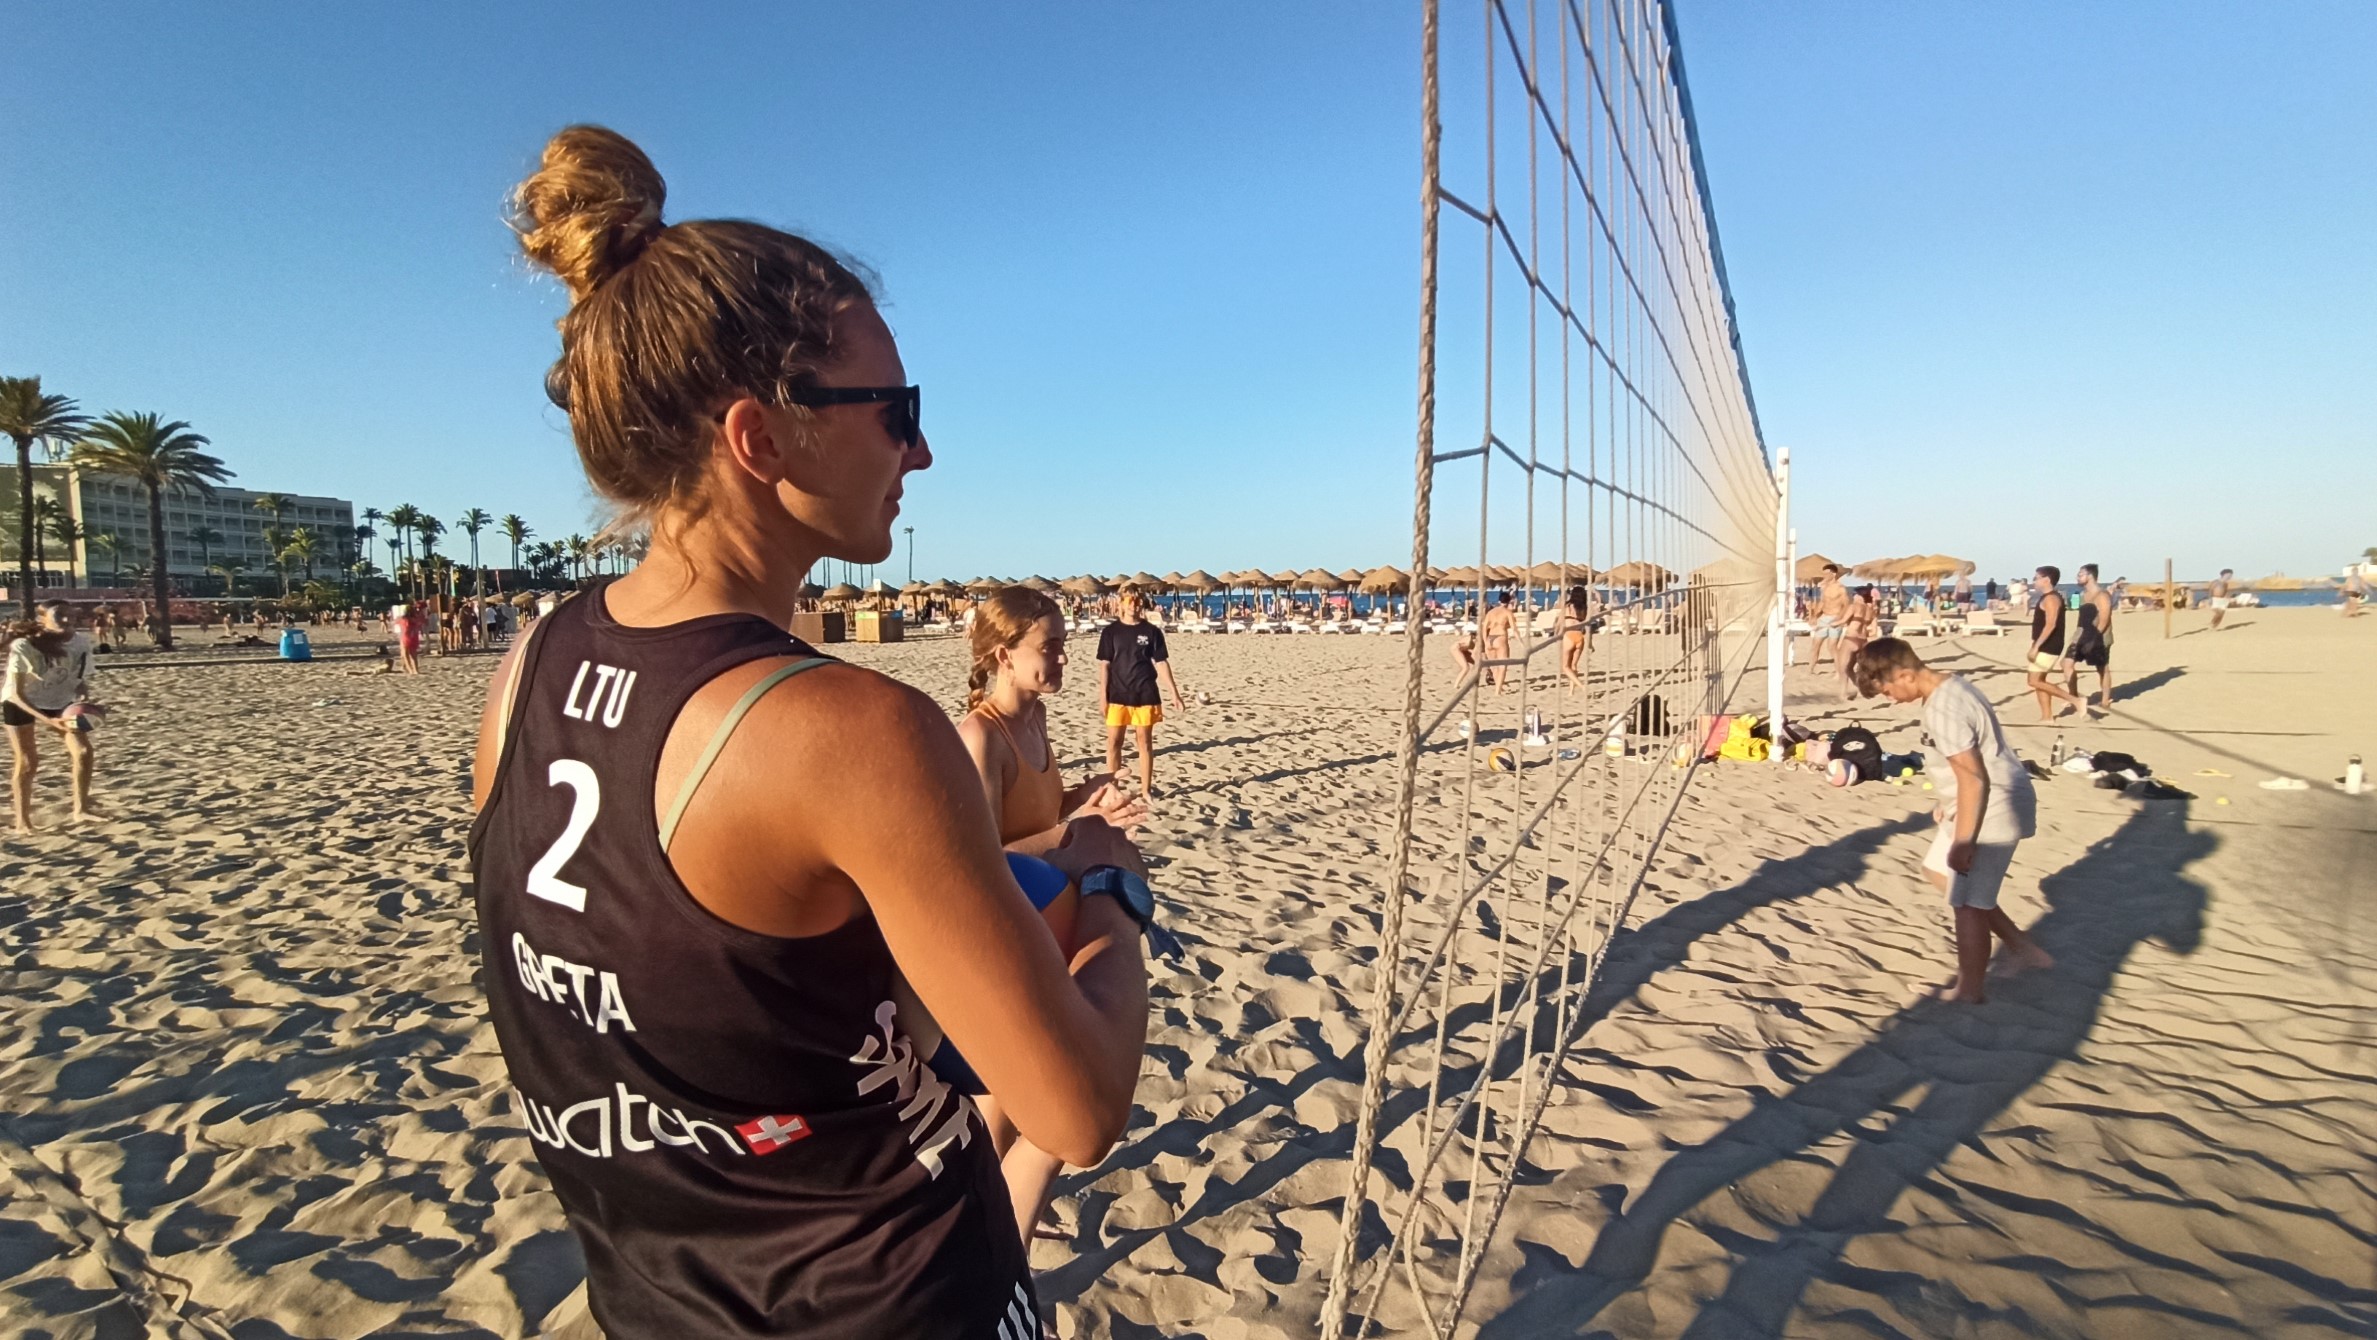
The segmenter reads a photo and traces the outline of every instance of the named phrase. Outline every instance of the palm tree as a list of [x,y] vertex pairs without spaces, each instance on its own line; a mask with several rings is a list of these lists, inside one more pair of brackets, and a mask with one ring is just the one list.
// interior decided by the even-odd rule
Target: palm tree
[[[301,565],[305,581],[312,582],[312,569],[319,551],[318,539],[314,532],[300,525],[291,533],[281,551],[281,557],[285,560],[294,560]],[[286,594],[286,571],[284,567],[284,594]]]
[[79,585],[76,579],[77,563],[75,552],[75,544],[84,537],[81,525],[62,509],[58,509],[49,519],[50,534],[61,544],[64,562],[67,569],[67,586],[74,587]]
[[153,593],[158,646],[172,648],[170,593],[163,501],[165,492],[213,494],[213,486],[233,475],[221,460],[201,449],[211,444],[182,421],[164,421],[154,413],[118,412],[105,414],[75,449],[74,462],[91,471],[125,477],[145,487],[148,497],[150,579]]
[[238,558],[227,556],[222,560],[209,564],[206,570],[220,575],[224,581],[224,596],[229,597],[235,593],[235,580],[238,574],[245,570],[246,564]]
[[421,585],[421,580],[426,574],[425,570],[433,566],[436,542],[446,529],[443,523],[433,516],[423,513],[417,517],[413,527],[419,550],[416,563],[416,585],[420,594],[427,594],[427,587]]
[[261,529],[262,543],[268,559],[279,574],[284,598],[289,594],[289,587],[285,553],[288,537],[277,524],[266,523]]
[[33,601],[33,551],[39,540],[35,522],[31,451],[36,441],[53,444],[78,438],[90,422],[71,398],[43,393],[39,377],[0,377],[0,433],[10,437],[15,447],[19,497],[19,551],[22,589],[20,599],[23,614],[30,618]]
[[33,560],[36,571],[46,578],[46,549],[45,538],[53,534],[56,521],[67,515],[54,495],[36,499],[34,510]]
[[393,529],[402,551],[402,558],[409,560],[411,556],[411,535],[414,528],[423,518],[423,513],[416,507],[410,504],[403,504],[389,510],[385,515],[385,519]]
[[479,537],[482,531],[494,522],[494,518],[483,509],[474,507],[457,520],[456,525],[469,536],[470,564],[473,571],[474,596],[484,597],[484,574],[480,566]]
[[110,587],[118,584],[122,546],[121,538],[113,532],[103,531],[87,535],[87,542],[93,549],[106,553],[110,561]]
[[362,525],[358,529],[359,533],[366,536],[376,534],[377,524],[386,518],[386,514],[374,507],[366,507],[360,514]]
[[572,582],[583,581],[591,549],[589,539],[581,534],[573,534],[564,541],[564,549],[570,561]]
[[532,530],[518,514],[506,514],[498,524],[500,532],[510,543],[512,554],[511,568],[519,571],[521,564],[521,548],[525,541],[533,534]]
[[[269,520],[262,528],[262,539],[267,555],[273,559],[276,568],[282,567],[279,557],[287,537],[279,524],[292,503],[288,495],[272,492],[255,494],[251,506]],[[284,599],[289,594],[285,570],[282,583]]]
[[202,524],[189,530],[188,537],[201,551],[200,563],[202,570],[212,570],[212,548],[224,542],[225,537],[221,531]]

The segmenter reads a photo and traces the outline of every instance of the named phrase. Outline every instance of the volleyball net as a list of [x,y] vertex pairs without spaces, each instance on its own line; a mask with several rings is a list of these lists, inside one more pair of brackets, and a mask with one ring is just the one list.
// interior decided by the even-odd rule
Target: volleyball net
[[1426,0],[1423,24],[1423,246],[1416,484],[1404,732],[1352,1163],[1322,1322],[1323,1337],[1462,1333],[1482,1276],[1509,1268],[1495,1235],[1550,1105],[1581,1100],[1576,1049],[1587,996],[1698,766],[1706,719],[1727,709],[1776,613],[1780,500],[1749,392],[1670,11],[1663,0]]

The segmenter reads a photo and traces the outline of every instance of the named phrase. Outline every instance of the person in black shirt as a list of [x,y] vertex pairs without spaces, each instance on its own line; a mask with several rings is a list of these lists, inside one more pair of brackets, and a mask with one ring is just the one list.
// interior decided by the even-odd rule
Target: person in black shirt
[[789,635],[805,574],[827,557],[872,564],[888,556],[906,482],[933,462],[897,345],[862,280],[816,244],[748,221],[662,222],[663,181],[643,152],[613,131],[579,125],[556,134],[514,201],[523,250],[571,290],[547,393],[566,413],[589,484],[651,538],[635,571],[562,601],[517,642],[489,688],[474,771],[473,880],[485,994],[520,1122],[584,1255],[592,1320],[610,1337],[801,1337],[805,1340],[1036,1340],[1040,1307],[989,1132],[970,1096],[929,1068],[919,1034],[927,1011],[1028,1141],[1078,1167],[1100,1163],[1127,1123],[1146,1038],[1145,889],[1132,845],[1102,819],[1077,820],[1044,858],[1078,888],[1071,967],[1001,851],[979,778],[954,727],[930,697],[871,670],[828,660]]
[[2032,638],[2026,658],[2027,681],[2039,704],[2042,722],[2054,719],[2056,699],[2084,708],[2086,701],[2054,681],[2069,666],[2066,654],[2066,625],[2067,605],[2059,589],[2060,569],[2052,565],[2037,568],[2031,585],[2036,601],[2032,613]]
[[1126,727],[1136,732],[1142,796],[1153,798],[1153,727],[1163,720],[1161,689],[1169,694],[1178,710],[1186,712],[1186,704],[1172,673],[1162,629],[1143,619],[1144,595],[1127,587],[1120,597],[1120,618],[1102,631],[1098,651],[1100,670],[1100,705],[1107,734],[1106,763],[1109,776],[1121,777],[1121,743]]

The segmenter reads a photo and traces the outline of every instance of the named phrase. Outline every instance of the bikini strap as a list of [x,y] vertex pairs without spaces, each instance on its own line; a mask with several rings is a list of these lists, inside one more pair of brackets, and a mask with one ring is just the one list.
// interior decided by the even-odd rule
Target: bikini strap
[[787,679],[811,669],[833,663],[829,657],[811,657],[778,668],[765,675],[743,694],[724,717],[691,770],[662,821],[659,830],[659,842],[664,853],[671,846],[674,833],[693,796],[748,711],[773,688]]

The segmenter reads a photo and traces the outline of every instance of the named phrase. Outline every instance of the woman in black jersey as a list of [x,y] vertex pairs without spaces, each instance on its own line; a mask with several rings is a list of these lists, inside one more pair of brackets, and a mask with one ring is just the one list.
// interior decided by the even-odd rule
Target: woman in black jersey
[[1082,824],[1047,858],[1080,884],[1079,951],[1070,968],[1010,873],[967,752],[936,703],[879,674],[827,661],[786,634],[803,576],[824,556],[873,563],[889,556],[904,476],[932,463],[898,350],[861,280],[815,244],[750,222],[662,223],[663,181],[637,147],[608,130],[576,126],[555,136],[514,202],[523,250],[566,282],[573,300],[547,391],[567,410],[589,482],[651,536],[648,556],[632,574],[563,603],[519,642],[496,677],[481,724],[472,840],[485,986],[521,1118],[585,1253],[592,1315],[611,1337],[771,1336],[1035,1340],[1042,1322],[994,1154],[972,1103],[919,1062],[899,1005],[903,977],[1031,1141],[1077,1167],[1098,1164],[1127,1121],[1145,1033],[1146,987],[1138,940],[1149,913],[1135,849],[1104,824]]

